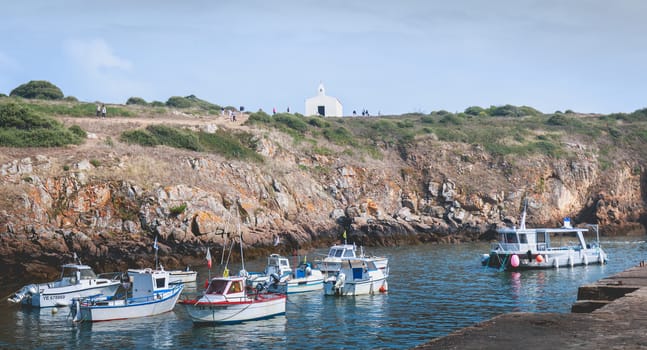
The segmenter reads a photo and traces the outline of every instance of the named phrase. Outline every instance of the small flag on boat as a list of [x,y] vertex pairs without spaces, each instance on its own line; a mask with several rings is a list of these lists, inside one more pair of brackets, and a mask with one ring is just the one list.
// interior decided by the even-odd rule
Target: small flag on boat
[[206,257],[208,268],[211,268],[212,266],[212,260],[210,252],[210,250],[211,249],[207,248],[207,252]]
[[158,248],[157,237],[156,235],[154,242],[153,248],[156,250],[158,250],[159,246]]

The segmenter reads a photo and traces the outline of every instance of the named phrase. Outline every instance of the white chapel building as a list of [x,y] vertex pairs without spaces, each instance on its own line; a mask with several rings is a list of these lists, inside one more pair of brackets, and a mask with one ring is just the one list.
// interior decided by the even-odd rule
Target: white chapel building
[[314,116],[318,115],[328,117],[343,117],[343,108],[341,103],[336,97],[326,96],[324,86],[320,82],[317,96],[306,99],[305,106],[305,116]]

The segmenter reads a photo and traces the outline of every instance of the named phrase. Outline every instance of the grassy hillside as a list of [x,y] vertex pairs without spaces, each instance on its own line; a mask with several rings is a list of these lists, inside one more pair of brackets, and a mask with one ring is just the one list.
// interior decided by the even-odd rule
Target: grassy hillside
[[[294,145],[310,154],[330,156],[340,155],[381,159],[383,150],[396,149],[406,158],[406,149],[420,140],[435,140],[448,143],[462,143],[480,146],[496,157],[520,157],[540,154],[558,158],[569,158],[569,145],[581,143],[591,145],[601,164],[609,166],[619,159],[632,156],[647,158],[647,152],[642,146],[647,140],[647,108],[632,113],[598,114],[580,114],[569,111],[544,114],[530,107],[505,106],[488,108],[470,107],[461,113],[438,111],[427,114],[409,114],[394,116],[338,118],[307,117],[297,114],[277,114],[271,116],[261,111],[250,114],[243,126],[260,134],[274,130],[289,135]],[[67,129],[55,121],[57,117],[80,118],[94,116],[95,104],[73,101],[45,101],[3,97],[0,101],[0,144],[11,147],[50,147],[82,143],[83,132],[79,127]],[[251,133],[227,124],[212,134],[171,123],[163,125],[127,128],[114,138],[125,143],[153,147],[160,145],[200,152],[217,153],[229,158],[251,161],[262,161],[256,150],[258,139]],[[203,124],[221,118],[219,106],[190,96],[185,98],[175,98],[173,103],[181,101],[182,108],[146,104],[110,105],[109,118],[123,118],[180,119],[203,118]]]

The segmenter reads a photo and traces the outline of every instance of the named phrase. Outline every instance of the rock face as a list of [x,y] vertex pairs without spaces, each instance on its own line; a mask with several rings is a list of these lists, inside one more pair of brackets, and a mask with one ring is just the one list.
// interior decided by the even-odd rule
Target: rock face
[[[140,156],[133,156],[132,150],[115,150],[99,163],[82,158],[67,167],[67,157],[42,155],[9,160],[0,166],[0,267],[5,271],[0,279],[8,280],[19,276],[40,279],[50,276],[75,253],[101,271],[151,265],[152,241],[158,236],[161,260],[165,266],[175,267],[203,257],[207,246],[215,252],[235,240],[241,231],[247,256],[262,255],[276,249],[286,251],[325,246],[340,239],[345,230],[349,240],[362,245],[391,245],[421,242],[457,242],[492,238],[496,228],[508,223],[515,224],[524,201],[528,203],[528,226],[559,225],[563,217],[570,216],[574,222],[599,223],[604,234],[644,232],[641,223],[644,212],[643,171],[638,165],[626,162],[605,170],[585,151],[576,148],[568,161],[539,156],[517,159],[514,163],[493,157],[476,146],[422,140],[403,153],[386,150],[381,161],[373,161],[305,154],[264,137],[258,150],[267,160],[259,164],[225,160],[218,156],[174,151],[168,148],[138,149]],[[283,244],[275,249],[273,243],[278,236]]]

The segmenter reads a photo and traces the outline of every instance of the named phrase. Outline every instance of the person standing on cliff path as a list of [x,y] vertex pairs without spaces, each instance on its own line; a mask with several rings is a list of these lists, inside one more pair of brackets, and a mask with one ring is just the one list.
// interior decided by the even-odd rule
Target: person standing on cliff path
[[100,116],[101,108],[100,104],[97,104],[96,113],[96,117],[99,117]]
[[106,113],[107,111],[105,105],[102,105],[101,110],[101,114],[102,118],[105,118],[106,117]]

